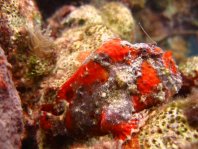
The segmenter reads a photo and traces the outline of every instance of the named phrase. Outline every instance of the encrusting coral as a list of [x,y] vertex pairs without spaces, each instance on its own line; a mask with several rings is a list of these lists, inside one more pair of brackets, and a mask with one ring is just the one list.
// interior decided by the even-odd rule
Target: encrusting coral
[[197,89],[193,94],[186,98],[179,98],[174,101],[167,104],[159,108],[155,108],[149,115],[149,120],[148,120],[146,125],[141,128],[140,132],[132,137],[131,141],[127,144],[126,143],[125,148],[129,148],[134,145],[137,144],[137,148],[146,148],[150,149],[165,148],[171,148],[175,149],[182,148],[189,148],[194,146],[194,144],[198,143],[198,128],[193,126],[197,126],[198,121],[197,117],[198,107],[198,98]]

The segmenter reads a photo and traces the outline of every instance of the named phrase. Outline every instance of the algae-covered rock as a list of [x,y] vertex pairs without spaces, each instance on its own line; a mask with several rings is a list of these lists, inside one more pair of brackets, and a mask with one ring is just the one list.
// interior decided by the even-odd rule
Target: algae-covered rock
[[108,40],[119,36],[117,35],[109,29],[109,28],[102,24],[96,24],[94,25],[89,25],[82,27],[76,28],[72,28],[67,30],[63,33],[62,37],[58,38],[55,42],[61,52],[62,52],[61,55],[64,54],[68,55],[76,51],[96,50],[102,43]]
[[184,61],[179,64],[179,69],[181,73],[183,81],[183,84],[181,90],[180,89],[180,94],[185,95],[185,94],[189,94],[191,92],[192,88],[197,87],[198,87],[198,56],[193,56],[188,58]]
[[19,9],[20,13],[22,16],[22,17],[26,19],[26,21],[33,23],[35,23],[41,25],[42,25],[42,18],[41,13],[38,8],[35,0],[19,0]]
[[94,6],[90,5],[84,5],[75,10],[67,17],[62,21],[63,22],[61,23],[67,27],[84,26],[82,25],[98,24],[103,23],[102,16],[100,14],[99,10],[97,10]]
[[81,27],[87,25],[103,24],[103,25],[107,26],[109,30],[110,30],[116,34],[119,35],[120,38],[125,39],[129,41],[133,40],[134,38],[135,23],[132,15],[129,9],[121,3],[117,2],[110,2],[112,3],[107,3],[103,5],[98,9],[95,7],[91,5],[85,5],[80,7],[72,12],[69,16],[65,18],[62,22],[65,27]]
[[135,31],[135,23],[133,18],[129,9],[122,4],[117,2],[112,2],[106,4],[100,8],[105,25],[107,25],[111,30],[117,34],[123,39],[130,41],[134,39],[134,35],[133,34]]
[[23,38],[21,40],[21,35],[19,35],[20,41],[18,40],[20,46],[19,46],[14,51],[9,54],[9,60],[13,66],[13,75],[15,83],[16,86],[19,87],[26,86],[26,87],[35,85],[34,81],[36,80],[40,80],[46,75],[50,72],[53,67],[54,62],[56,57],[54,52],[53,51],[53,43],[51,39],[46,35],[42,33],[41,29],[39,27],[37,28],[28,26],[25,30],[24,34],[22,33]]
[[186,58],[188,59],[184,62],[180,63],[179,68],[184,77],[189,78],[190,80],[190,78],[194,79],[192,78],[197,78],[198,76],[198,56],[193,56],[195,57]]
[[[36,57],[41,60],[38,61],[45,61],[44,63],[51,63],[46,57],[50,58],[49,49],[52,49],[52,44],[51,39],[44,35],[40,26],[41,24],[41,15],[34,1],[32,0],[19,0],[21,1],[14,0],[10,0],[6,1],[0,0],[0,13],[2,17],[0,28],[0,32],[2,36],[1,35],[0,42],[1,46],[5,49],[5,52],[8,57],[9,62],[13,65],[13,76],[15,84],[17,87],[29,84],[29,86],[32,82],[32,78],[35,78],[30,67],[29,67],[32,62],[32,58],[29,59],[29,57]],[[37,74],[38,71],[33,70],[35,76],[41,76],[41,73]],[[40,63],[37,67],[44,67]],[[49,69],[44,69],[46,70],[45,75],[48,71]],[[35,63],[34,65],[38,64]]]
[[19,5],[18,1],[13,0],[3,1],[5,0],[0,0],[0,13],[1,19],[0,32],[1,34],[0,41],[1,47],[5,49],[6,52],[12,45],[13,47],[13,40],[14,36],[19,29],[20,24],[23,22],[23,19],[20,18],[19,11],[18,9]]
[[0,42],[1,46],[5,49],[6,55],[9,51],[11,53],[13,49],[18,47],[18,40],[25,40],[25,36],[20,36],[19,37],[20,33],[24,32],[24,29],[27,23],[32,25],[36,23],[36,24],[40,24],[41,22],[41,15],[37,8],[34,1],[32,0],[18,0],[20,1],[14,0],[0,0],[0,11],[1,19],[0,32],[2,35],[1,39],[0,37]]

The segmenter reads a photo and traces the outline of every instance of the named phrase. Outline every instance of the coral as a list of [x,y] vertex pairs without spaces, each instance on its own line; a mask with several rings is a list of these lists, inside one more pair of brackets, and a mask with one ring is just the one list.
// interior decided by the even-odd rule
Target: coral
[[196,56],[188,58],[187,59],[187,60],[183,62],[180,63],[179,68],[180,71],[182,75],[183,81],[183,83],[182,88],[180,92],[181,92],[181,94],[189,93],[193,87],[197,87],[198,85],[198,57]]
[[[80,28],[78,28],[70,29],[63,33],[63,36],[55,41],[55,42],[61,50],[61,54],[67,55],[73,53],[71,52],[80,51],[92,51],[99,47],[102,43],[109,39],[113,38],[118,37],[117,35],[110,30],[105,26],[101,24],[97,24],[95,25],[91,25]],[[63,47],[66,43],[67,47]]]
[[[25,77],[32,73],[27,71],[31,70],[27,68],[30,63],[28,57],[36,56],[44,61],[44,58],[48,66],[53,62],[49,61],[50,54],[49,50],[53,48],[52,45],[52,40],[42,33],[40,28],[41,22],[41,16],[33,0],[28,1],[24,0],[17,1],[15,0],[9,0],[7,1],[0,1],[0,6],[2,19],[0,33],[1,31],[2,37],[0,43],[4,48],[9,61],[13,66],[13,76],[15,84],[18,87],[24,86],[24,84],[29,85],[33,81]],[[45,72],[49,72],[47,68]]]
[[130,11],[130,10],[121,3],[115,2],[110,2],[112,3],[108,3],[101,7],[100,10],[102,14],[102,16],[104,20],[103,22],[114,32],[119,35],[119,37],[125,40],[132,41],[130,40],[134,40],[135,23]]
[[64,19],[63,18],[62,24],[66,27],[76,27],[80,28],[80,27],[93,25],[102,24],[105,26],[107,26],[109,30],[110,30],[116,34],[121,38],[130,41],[134,39],[134,35],[133,35],[135,28],[135,23],[131,13],[127,7],[126,7],[122,4],[118,2],[110,2],[112,3],[107,3],[98,9],[97,9],[93,6],[89,5],[85,5],[80,7],[79,8],[74,10]]
[[[16,1],[18,0],[6,0],[8,1],[1,0],[0,2],[0,6],[1,14],[0,12],[1,18],[1,26],[0,24],[1,29],[0,31],[2,35],[6,37],[7,38],[3,38],[0,40],[0,44],[5,48],[6,54],[8,53],[12,53],[12,50],[17,48],[17,46],[21,46],[17,44],[18,42],[23,36],[18,36],[20,33],[24,31],[24,28],[27,23],[30,24],[34,25],[40,23],[41,21],[41,16],[34,3],[32,0],[28,1],[24,0]],[[33,13],[36,16],[34,17],[33,18]]]
[[198,67],[197,65],[198,61],[198,57],[196,56],[189,58],[184,62],[179,65],[179,68],[183,76],[190,79],[191,78],[197,78],[198,72]]
[[[106,42],[86,58],[83,64],[79,68],[61,87],[57,95],[56,105],[47,104],[42,106],[42,114],[40,120],[40,125],[46,132],[49,131],[56,134],[62,130],[65,130],[65,133],[71,136],[79,135],[97,135],[109,133],[112,133],[116,140],[119,140],[120,144],[130,138],[131,134],[138,131],[141,126],[144,125],[147,115],[146,109],[161,103],[165,102],[178,91],[181,86],[181,77],[169,52],[164,53],[158,46],[141,43],[132,45],[126,41],[123,41],[119,39],[113,39]],[[55,125],[62,121],[64,121],[65,125],[65,129],[60,129]],[[54,127],[56,128],[54,132]]]
[[87,25],[94,24],[99,24],[103,23],[103,21],[99,11],[93,6],[89,5],[86,5],[82,6],[77,9],[76,9],[69,14],[68,17],[65,18],[62,22],[62,24],[66,26],[67,27],[71,27]]
[[[138,133],[131,141],[131,145],[130,143],[124,147],[129,148],[129,146],[134,144],[133,139],[137,139],[136,143],[140,145],[136,148],[153,148],[151,149],[160,148],[186,148],[198,142],[198,132],[197,128],[194,128],[195,125],[190,125],[192,124],[190,120],[193,118],[189,115],[189,112],[196,117],[196,113],[195,110],[198,104],[197,99],[197,93],[195,94],[190,96],[185,99],[180,98],[159,108],[152,110],[154,111],[150,113],[149,119],[146,125],[145,126],[141,128],[140,133]],[[194,112],[191,110],[194,109]]]
[[0,47],[0,129],[1,133],[0,138],[0,147],[3,149],[9,149],[20,148],[21,144],[21,136],[23,129],[23,118],[22,113],[21,102],[15,87],[14,86],[11,75],[10,71],[11,65],[8,63],[3,51]]
[[18,28],[18,24],[21,23],[21,18],[19,17],[17,9],[18,5],[17,1],[11,0],[6,1],[2,0],[0,2],[0,13],[1,19],[0,30],[1,36],[0,41],[1,47],[3,47],[6,51],[11,47],[13,43],[12,42],[12,38],[15,32]]
[[20,16],[19,9],[18,10],[19,6],[19,2],[14,0],[10,0],[6,1],[1,1],[1,7],[2,15],[4,15],[5,16],[7,20],[3,20],[6,21],[7,21],[9,27],[15,32],[17,32],[21,24],[25,22],[24,21]]
[[21,14],[23,18],[25,18],[27,22],[39,25],[42,25],[42,17],[40,12],[34,0],[21,0],[17,3],[19,3],[19,8],[20,14]]

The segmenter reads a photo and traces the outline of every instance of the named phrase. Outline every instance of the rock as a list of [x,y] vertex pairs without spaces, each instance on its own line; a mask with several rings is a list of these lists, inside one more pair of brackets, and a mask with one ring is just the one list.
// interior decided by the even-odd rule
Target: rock
[[23,122],[22,111],[21,102],[17,92],[14,86],[11,75],[9,69],[11,67],[6,58],[4,54],[4,52],[0,47],[0,133],[1,131],[0,140],[0,148],[3,149],[13,149],[20,148],[21,144],[21,134],[23,130]]
[[14,83],[21,97],[22,101],[27,100],[34,94],[33,91],[38,85],[40,80],[49,73],[53,66],[55,60],[55,55],[53,51],[52,52],[53,47],[53,43],[51,39],[46,33],[44,33],[41,27],[42,19],[37,7],[36,6],[34,0],[10,0],[6,1],[0,0],[0,11],[1,19],[0,32],[1,36],[0,39],[0,43],[1,47],[5,50],[5,54],[8,60],[13,67],[12,71]]

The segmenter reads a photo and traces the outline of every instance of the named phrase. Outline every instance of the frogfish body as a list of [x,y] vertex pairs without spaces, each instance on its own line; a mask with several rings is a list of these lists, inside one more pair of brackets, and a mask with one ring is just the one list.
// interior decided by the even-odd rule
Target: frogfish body
[[[65,127],[68,133],[85,135],[89,134],[94,135],[98,135],[112,133],[116,140],[126,141],[130,137],[133,132],[137,132],[139,128],[140,128],[145,117],[144,110],[167,101],[172,96],[177,93],[181,86],[181,77],[170,52],[163,52],[162,49],[155,45],[143,43],[131,44],[126,41],[122,41],[121,39],[113,39],[106,42],[99,48],[88,56],[82,65],[60,88],[57,95],[56,104],[62,101],[66,101],[68,104],[64,117],[64,121]],[[49,129],[52,125],[46,118],[46,113],[41,118],[40,125],[45,130]]]

